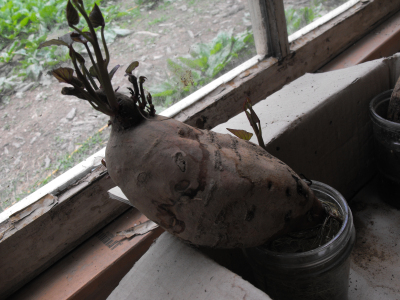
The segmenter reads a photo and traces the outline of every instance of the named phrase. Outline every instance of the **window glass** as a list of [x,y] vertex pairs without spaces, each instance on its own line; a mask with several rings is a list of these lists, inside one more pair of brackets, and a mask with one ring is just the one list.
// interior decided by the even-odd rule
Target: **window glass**
[[[4,210],[106,145],[110,130],[107,126],[108,117],[94,110],[86,101],[59,93],[63,85],[46,73],[50,70],[61,66],[71,67],[66,48],[57,47],[38,49],[38,45],[46,40],[57,38],[68,32],[64,12],[67,0],[0,0],[0,120],[0,211]],[[151,92],[158,113],[256,54],[251,28],[250,15],[247,8],[247,0],[138,0],[102,1],[97,1],[106,19],[106,37],[111,55],[110,69],[119,64],[120,68],[113,79],[113,86],[123,93],[129,94],[129,83],[123,72],[132,61],[140,61],[135,74],[147,77],[145,88]],[[90,60],[83,47],[73,45],[81,53],[91,67]],[[88,11],[93,7],[94,0],[83,1]]]
[[334,9],[347,2],[347,0],[284,0],[285,13],[288,31],[288,35],[290,35],[321,17]]

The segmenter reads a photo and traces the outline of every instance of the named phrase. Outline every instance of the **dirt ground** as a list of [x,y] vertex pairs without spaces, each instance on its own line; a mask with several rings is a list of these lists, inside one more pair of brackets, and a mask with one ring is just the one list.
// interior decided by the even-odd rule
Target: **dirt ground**
[[[1,121],[0,134],[0,212],[32,192],[40,186],[62,173],[64,169],[77,163],[106,145],[110,129],[105,127],[108,117],[97,112],[87,103],[74,97],[61,95],[62,84],[43,73],[39,82],[26,82],[10,96],[0,100],[0,117]],[[130,34],[116,38],[110,47],[111,60],[110,66],[121,64],[120,69],[113,78],[113,87],[120,87],[119,91],[129,94],[127,87],[131,86],[124,75],[124,70],[133,60],[141,62],[137,73],[148,78],[147,87],[164,81],[169,75],[166,66],[167,58],[187,55],[192,45],[201,42],[209,42],[221,31],[231,31],[239,33],[252,28],[246,0],[213,1],[209,0],[179,0],[164,2],[160,0],[158,5],[151,8],[143,6],[140,16],[136,19],[125,18],[112,22],[110,26],[120,26],[130,30]],[[113,4],[121,4],[121,10],[130,9],[137,5],[134,1],[120,0]],[[288,1],[285,5],[309,5],[309,0]],[[341,0],[330,0],[328,7],[336,6]]]

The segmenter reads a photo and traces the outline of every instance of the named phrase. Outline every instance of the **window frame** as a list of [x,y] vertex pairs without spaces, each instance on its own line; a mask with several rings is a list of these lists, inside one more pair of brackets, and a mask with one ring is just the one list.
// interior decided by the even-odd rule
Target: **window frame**
[[[352,0],[351,7],[343,11],[333,13],[325,19],[325,23],[310,26],[291,36],[285,41],[285,32],[277,32],[273,35],[266,34],[273,28],[282,28],[283,0],[248,0],[251,4],[251,16],[254,27],[259,27],[254,33],[258,55],[194,93],[163,113],[178,120],[201,128],[210,129],[240,113],[243,101],[247,95],[254,104],[264,99],[287,84],[308,72],[315,72],[348,47],[400,10],[400,2],[389,0],[361,1]],[[105,170],[99,163],[98,157],[104,156],[104,148],[87,160],[81,163],[7,210],[0,214],[0,250],[6,267],[19,271],[17,276],[6,281],[0,287],[0,294],[8,295],[33,278],[106,224],[128,209],[128,205],[108,198],[107,190],[115,186]],[[37,261],[12,258],[28,256],[37,241],[41,242]],[[87,218],[92,211],[96,211],[95,217]],[[347,28],[357,28],[350,33]],[[11,275],[4,271],[3,277]],[[346,30],[346,37],[340,36]],[[48,193],[56,197],[49,198]]]

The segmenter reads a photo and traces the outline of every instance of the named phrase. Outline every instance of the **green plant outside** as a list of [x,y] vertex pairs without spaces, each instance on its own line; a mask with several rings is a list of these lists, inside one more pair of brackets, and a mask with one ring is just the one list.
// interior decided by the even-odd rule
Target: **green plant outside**
[[295,32],[307,25],[311,23],[318,18],[321,17],[321,12],[324,8],[323,4],[326,0],[314,0],[309,7],[294,8],[289,6],[285,10],[285,14],[287,26],[288,36]]
[[[13,87],[17,82],[28,78],[37,80],[42,72],[59,63],[68,60],[69,57],[66,49],[58,48],[54,46],[46,49],[38,49],[39,45],[46,40],[49,34],[61,28],[65,22],[65,12],[66,0],[0,0],[0,63],[12,63],[13,71],[7,75],[8,79],[0,77],[0,92]],[[120,12],[119,6],[113,5],[105,7],[101,7],[106,23],[118,18],[128,15],[137,15],[140,13],[138,9]],[[101,5],[102,0],[89,0],[84,1],[86,9],[89,13],[95,3]],[[83,17],[77,26],[80,28],[85,27]]]
[[155,19],[149,22],[148,23],[149,26],[155,25],[166,21],[169,18],[165,16],[163,16],[157,19]]
[[[168,80],[156,86],[150,87],[156,107],[157,111],[161,111],[171,105],[208,83],[216,77],[222,74],[222,71],[227,71],[227,65],[233,59],[243,56],[243,52],[254,46],[254,39],[251,32],[242,33],[235,37],[231,33],[220,32],[216,38],[210,43],[200,43],[193,46],[190,57],[179,57],[175,59],[167,59],[167,66],[168,70],[171,75]],[[320,13],[323,8],[323,4],[324,0],[315,0],[310,7],[305,7],[297,9],[290,7],[285,10],[288,34],[291,34],[320,17]]]
[[172,104],[213,80],[213,79],[234,66],[229,64],[236,58],[241,58],[254,47],[254,38],[251,32],[246,31],[235,36],[231,33],[227,32],[221,32],[209,43],[199,43],[191,47],[191,51],[189,57],[180,57],[167,60],[167,68],[170,74],[169,79],[166,81],[150,88],[156,108],[159,112]]

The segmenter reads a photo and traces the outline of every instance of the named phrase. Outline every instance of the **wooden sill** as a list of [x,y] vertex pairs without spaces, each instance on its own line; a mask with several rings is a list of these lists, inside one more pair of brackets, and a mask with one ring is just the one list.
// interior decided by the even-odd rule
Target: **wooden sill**
[[388,57],[400,51],[400,12],[398,12],[386,22],[382,24],[372,31],[364,38],[357,42],[348,49],[344,51],[331,61],[319,70],[319,72],[325,72],[350,67],[362,63],[384,57]]
[[122,278],[132,267],[135,263],[147,250],[153,242],[163,231],[160,227],[142,236],[138,236],[128,239],[116,235],[117,232],[129,229],[135,225],[149,220],[134,208],[130,209],[79,246],[12,296],[9,299],[21,300],[25,299],[36,300],[48,300],[67,299],[71,300],[92,299],[106,299]]

